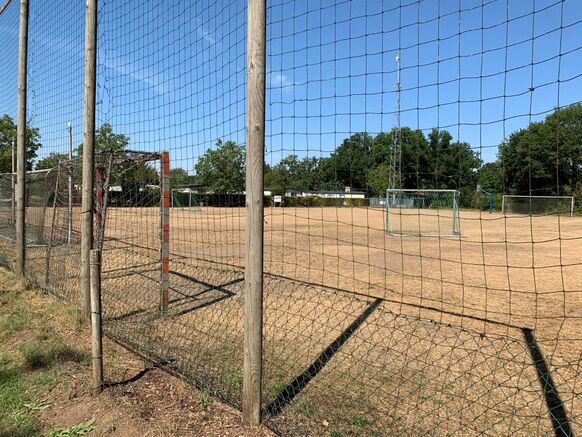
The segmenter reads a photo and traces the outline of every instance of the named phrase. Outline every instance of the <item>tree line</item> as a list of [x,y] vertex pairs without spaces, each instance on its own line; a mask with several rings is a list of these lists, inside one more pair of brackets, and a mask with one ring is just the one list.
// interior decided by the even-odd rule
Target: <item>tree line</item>
[[[479,206],[479,197],[474,190],[479,183],[485,190],[499,194],[564,195],[582,195],[582,103],[555,110],[543,120],[511,133],[499,146],[496,161],[484,163],[477,152],[468,143],[457,140],[446,130],[434,129],[427,134],[422,131],[404,127],[400,129],[401,163],[399,172],[402,189],[458,189],[461,193],[461,200],[464,206]],[[265,185],[275,194],[283,194],[287,188],[301,191],[342,190],[346,187],[365,193],[367,197],[384,197],[388,185],[396,130],[372,135],[365,132],[356,133],[345,139],[329,156],[323,157],[289,155],[272,165],[265,163]],[[172,187],[197,184],[214,193],[239,193],[245,190],[245,151],[243,146],[232,141],[219,140],[214,148],[207,150],[194,166],[194,175],[190,174],[190,169],[174,168],[171,173]],[[5,114],[0,120],[0,172],[10,172],[12,142],[16,137],[16,124]],[[114,133],[112,125],[105,123],[96,131],[96,151],[113,150],[121,152],[127,148],[130,140],[126,135]],[[27,169],[31,170],[41,144],[39,129],[27,127]],[[61,160],[68,159],[64,153],[52,153],[35,162],[35,169],[52,168]],[[154,181],[158,177],[153,167],[144,166],[131,175],[130,180]],[[82,155],[82,144],[75,149],[76,156]]]

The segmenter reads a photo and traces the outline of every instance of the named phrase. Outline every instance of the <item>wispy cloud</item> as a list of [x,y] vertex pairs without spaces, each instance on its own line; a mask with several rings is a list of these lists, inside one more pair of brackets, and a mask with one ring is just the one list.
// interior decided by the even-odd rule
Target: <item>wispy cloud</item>
[[106,58],[104,63],[105,67],[113,70],[121,75],[129,77],[151,88],[159,95],[168,94],[173,88],[173,80],[160,73],[156,73],[153,69],[133,64],[119,64],[111,59]]
[[201,38],[205,41],[211,46],[216,44],[219,48],[221,43],[217,43],[213,35],[214,32],[210,31],[204,24],[200,18],[196,18],[196,32],[199,38]]
[[286,91],[291,91],[295,86],[294,82],[293,82],[285,75],[281,73],[275,72],[270,72],[269,77],[269,88],[281,88]]

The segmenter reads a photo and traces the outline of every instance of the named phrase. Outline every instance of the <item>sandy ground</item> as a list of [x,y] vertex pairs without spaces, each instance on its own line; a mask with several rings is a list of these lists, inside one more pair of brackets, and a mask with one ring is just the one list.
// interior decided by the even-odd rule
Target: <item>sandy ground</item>
[[[264,405],[268,424],[285,435],[402,433],[468,433],[528,435],[548,434],[558,422],[549,420],[548,409],[558,401],[574,432],[582,432],[582,397],[579,392],[582,358],[582,262],[579,256],[582,218],[509,216],[461,210],[461,236],[387,235],[384,209],[354,208],[269,208],[265,210],[265,351]],[[240,407],[244,263],[244,210],[240,208],[172,209],[170,238],[171,242],[170,306],[168,316],[160,318],[159,208],[110,208],[108,218],[104,257],[104,326],[107,332],[190,378],[230,404]],[[78,249],[75,244],[57,246],[52,251],[48,278],[54,292],[74,300],[78,282]],[[426,209],[392,220],[408,229],[432,232],[442,222],[447,230],[451,218]],[[29,257],[43,277],[45,252],[29,250]],[[550,389],[543,389],[538,376],[551,377]],[[54,222],[64,222],[61,213]]]

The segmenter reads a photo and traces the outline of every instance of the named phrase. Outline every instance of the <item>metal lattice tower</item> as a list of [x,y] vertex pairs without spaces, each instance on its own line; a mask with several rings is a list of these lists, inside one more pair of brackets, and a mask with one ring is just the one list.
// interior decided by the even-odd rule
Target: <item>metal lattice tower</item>
[[392,153],[388,189],[397,189],[402,188],[401,183],[401,158],[402,154],[401,145],[401,133],[400,110],[400,93],[401,89],[400,78],[400,55],[396,56],[397,68],[397,80],[395,84],[396,103],[395,114],[395,128],[393,129],[392,142]]

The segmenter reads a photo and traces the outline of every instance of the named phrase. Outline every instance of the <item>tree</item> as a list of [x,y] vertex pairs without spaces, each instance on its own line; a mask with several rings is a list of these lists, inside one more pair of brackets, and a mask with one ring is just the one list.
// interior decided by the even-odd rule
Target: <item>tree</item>
[[342,144],[333,152],[329,158],[322,159],[320,163],[321,167],[322,186],[325,183],[342,186],[349,186],[356,190],[366,191],[367,187],[367,175],[372,163],[372,149],[373,137],[365,132],[361,132],[355,134],[344,140]]
[[503,193],[503,171],[499,162],[497,161],[495,162],[485,163],[478,171],[478,179],[479,183],[483,189],[489,192],[494,193]]
[[[114,133],[113,128],[110,123],[103,123],[97,130],[95,134],[95,153],[105,152],[107,151],[120,152],[126,150],[129,143],[129,137],[123,134],[118,134]],[[81,157],[83,153],[83,144],[80,144],[76,149],[76,154]]]
[[68,154],[62,153],[51,152],[50,154],[36,162],[35,167],[36,170],[46,169],[50,169],[54,168],[62,161],[68,160]]
[[187,171],[182,168],[177,167],[170,170],[170,184],[172,189],[177,188],[183,187],[189,185],[193,185],[195,182],[195,178],[189,175]]
[[577,104],[564,108],[558,109],[540,122],[531,123],[528,127],[514,132],[499,146],[498,162],[504,173],[505,185],[508,192],[512,194],[555,195],[570,195],[582,191],[582,104]]
[[[16,143],[17,131],[17,125],[9,115],[3,115],[0,119],[0,173],[5,173],[12,172],[12,145]],[[33,162],[37,155],[37,152],[41,145],[39,141],[40,138],[39,129],[27,126],[26,133],[26,170],[32,170],[33,166]]]
[[218,193],[239,193],[245,190],[245,153],[242,147],[238,145],[233,141],[227,141],[224,143],[219,139],[216,144],[216,149],[208,149],[195,165],[196,179],[198,183],[205,186],[211,191]]
[[373,196],[384,197],[386,196],[386,192],[389,183],[390,167],[388,163],[383,163],[378,165],[371,169],[368,173],[368,185],[370,189]]
[[319,165],[319,158],[313,157],[306,157],[300,160],[297,155],[292,154],[284,158],[272,168],[266,166],[265,173],[265,185],[269,187],[274,194],[284,194],[284,191],[288,188],[304,191],[317,190],[320,184]]

